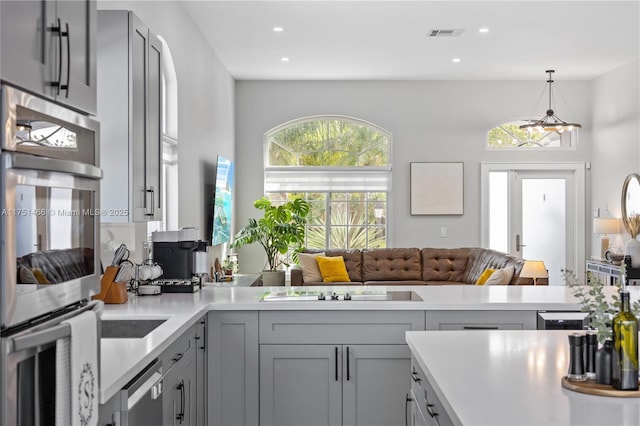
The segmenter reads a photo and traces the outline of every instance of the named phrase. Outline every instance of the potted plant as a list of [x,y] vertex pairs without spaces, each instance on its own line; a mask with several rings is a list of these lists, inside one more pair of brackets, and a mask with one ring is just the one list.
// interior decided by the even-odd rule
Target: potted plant
[[235,236],[232,246],[238,248],[248,244],[258,243],[264,248],[268,267],[263,272],[262,277],[264,286],[284,285],[285,279],[285,270],[278,270],[281,265],[287,265],[282,257],[292,248],[294,256],[301,251],[304,243],[306,219],[310,209],[309,203],[301,199],[295,199],[280,205],[274,205],[267,198],[263,197],[254,202],[254,207],[263,211],[263,217],[257,220],[252,218],[248,220],[248,224],[239,230]]

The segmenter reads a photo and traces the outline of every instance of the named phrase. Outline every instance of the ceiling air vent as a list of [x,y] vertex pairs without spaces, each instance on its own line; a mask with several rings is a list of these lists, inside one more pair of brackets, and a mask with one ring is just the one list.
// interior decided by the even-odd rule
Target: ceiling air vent
[[433,29],[428,32],[428,36],[431,37],[456,37],[461,35],[464,31],[464,29]]

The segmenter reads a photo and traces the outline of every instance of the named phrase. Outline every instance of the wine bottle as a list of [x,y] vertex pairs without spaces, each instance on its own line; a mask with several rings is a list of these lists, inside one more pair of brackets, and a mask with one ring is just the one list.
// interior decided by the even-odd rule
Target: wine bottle
[[638,323],[637,319],[630,310],[630,299],[628,291],[620,292],[621,310],[614,317],[612,321],[614,350],[613,353],[613,385],[616,389],[623,390],[638,390]]

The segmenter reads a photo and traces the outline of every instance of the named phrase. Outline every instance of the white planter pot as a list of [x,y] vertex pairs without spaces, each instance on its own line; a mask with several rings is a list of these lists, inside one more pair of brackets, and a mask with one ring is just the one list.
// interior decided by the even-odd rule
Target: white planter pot
[[262,271],[262,278],[263,286],[285,286],[285,271]]
[[630,256],[631,260],[631,266],[634,268],[640,268],[640,241],[634,238],[632,238],[625,243],[625,256]]

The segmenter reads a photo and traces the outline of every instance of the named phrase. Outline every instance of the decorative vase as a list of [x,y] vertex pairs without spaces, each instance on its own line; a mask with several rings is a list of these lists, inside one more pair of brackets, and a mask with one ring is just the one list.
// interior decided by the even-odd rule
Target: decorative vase
[[263,286],[285,286],[285,270],[279,271],[270,271],[266,270],[262,272],[262,280]]
[[631,260],[631,266],[634,268],[640,268],[640,242],[636,238],[632,238],[625,243],[625,256],[630,256]]

